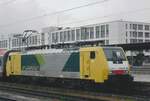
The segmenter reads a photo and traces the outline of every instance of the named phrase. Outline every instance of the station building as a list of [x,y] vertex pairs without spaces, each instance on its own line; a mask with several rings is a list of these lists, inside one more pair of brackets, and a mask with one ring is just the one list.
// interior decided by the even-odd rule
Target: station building
[[53,31],[54,32],[49,32],[49,44],[52,45],[50,44],[68,43],[72,43],[86,41],[100,41],[102,45],[103,43],[104,45],[115,44],[120,44],[131,43],[135,43],[150,42],[150,23],[136,22],[126,21],[122,21],[118,20],[120,21],[116,21],[101,23],[95,24],[83,26],[72,28],[67,28],[59,30]]
[[19,34],[1,35],[0,38],[0,49],[15,49],[21,47],[25,47],[30,46],[28,47],[34,46],[47,45],[51,46],[52,45],[62,44],[73,43],[92,42],[96,42],[101,45],[122,44],[131,43],[135,43],[150,42],[150,23],[138,22],[127,21],[117,20],[119,21],[115,21],[100,23],[88,25],[78,27],[70,28],[71,27],[63,28],[53,26],[51,27],[43,28],[41,33],[33,33],[27,40],[28,45],[27,45],[24,43],[22,43],[22,39],[20,38],[14,37]]
[[[114,21],[102,23],[100,23],[88,25],[72,28],[66,28],[57,30],[50,32],[49,33],[49,45],[54,45],[67,44],[65,45],[72,44],[80,43],[84,42],[85,43],[92,42],[92,44],[99,45],[106,45],[121,44],[140,43],[146,42],[150,42],[150,23],[139,22],[127,21],[117,20],[119,21]],[[149,50],[148,50],[141,51],[126,51],[126,55],[133,60],[132,56],[136,58],[136,56],[140,53],[144,54],[145,56],[145,60],[144,62],[145,64],[150,63],[150,52]]]

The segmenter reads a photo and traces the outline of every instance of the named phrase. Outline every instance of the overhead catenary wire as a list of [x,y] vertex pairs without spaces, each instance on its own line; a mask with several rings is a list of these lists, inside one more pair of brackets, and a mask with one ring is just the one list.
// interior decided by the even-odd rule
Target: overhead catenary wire
[[[57,26],[61,26],[67,24],[71,24],[85,22],[90,20],[94,20],[102,18],[108,18],[113,16],[122,15],[131,14],[135,14],[135,13],[147,10],[150,10],[150,8],[141,8],[143,9],[138,9],[130,11],[121,12],[117,13],[114,14],[114,13],[102,16],[96,16],[91,18],[78,20],[78,21],[65,22],[63,23],[57,24]],[[5,26],[13,25],[14,23],[10,24]],[[0,26],[1,27],[2,27],[4,26]],[[35,20],[34,18],[33,20]]]
[[0,6],[4,6],[12,3],[16,1],[17,0],[10,0],[0,3]]
[[[75,7],[68,9],[63,10],[51,13],[46,13],[42,15],[37,16],[27,19],[20,20],[15,22],[3,25],[0,25],[0,28],[6,27],[12,25],[23,22],[28,21],[34,20],[38,19],[42,17],[55,15],[61,13],[68,12],[66,11],[71,11],[76,9],[80,9],[80,8],[94,5],[98,3],[98,4],[101,3],[108,1],[109,0],[102,0],[104,1],[99,1],[91,3],[88,3],[88,4],[76,7]],[[57,24],[58,26],[66,24],[79,23],[91,20],[94,20],[102,18],[108,18],[113,16],[120,15],[131,14],[129,13],[134,14],[135,14],[135,13],[147,10],[150,10],[150,8],[141,8],[143,9],[138,9],[130,11],[126,11],[113,14],[114,13],[102,16],[98,16],[86,19],[81,20],[83,19],[76,21],[68,22]]]
[[144,8],[142,9],[138,9],[130,11],[120,12],[114,14],[114,13],[102,16],[96,16],[91,18],[83,19],[77,21],[67,22],[61,23],[59,24],[60,26],[65,24],[69,24],[78,23],[85,22],[90,20],[94,20],[102,18],[108,18],[114,16],[120,15],[124,15],[129,14],[127,15],[132,14],[133,14],[137,13],[141,11],[148,10],[150,10],[150,8]]
[[59,11],[46,13],[41,15],[32,17],[27,19],[18,20],[14,22],[8,24],[0,25],[0,27],[5,27],[16,24],[17,23],[19,23],[32,20],[38,19],[43,17],[50,16],[62,13],[69,11],[76,10],[77,9],[81,9],[82,8],[91,6],[96,5],[109,1],[110,0],[101,0],[99,1],[98,1],[90,3],[83,5],[78,6],[67,9],[61,10]]

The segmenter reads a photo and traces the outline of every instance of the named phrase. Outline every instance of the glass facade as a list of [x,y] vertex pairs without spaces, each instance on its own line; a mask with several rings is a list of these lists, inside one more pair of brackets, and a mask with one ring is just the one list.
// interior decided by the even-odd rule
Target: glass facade
[[150,26],[149,25],[145,25],[145,30],[150,30]]
[[[60,42],[69,42],[76,41],[89,40],[98,39],[106,37],[109,37],[109,25],[107,24],[102,24],[104,25],[89,26],[82,27],[78,28],[70,29],[66,29],[54,32],[51,33],[52,37],[51,36],[52,40],[51,38],[52,41],[52,45],[53,44],[57,43],[56,44]],[[108,39],[107,42],[104,42],[108,44],[109,43]],[[105,41],[104,39],[103,41]]]
[[80,29],[76,29],[76,40],[80,40]]
[[96,38],[100,38],[100,26],[96,26]]
[[101,37],[104,38],[105,36],[105,25],[101,25]]
[[93,39],[94,37],[94,27],[90,27],[89,30],[90,28],[90,39]]
[[8,40],[4,40],[0,41],[0,48],[7,48],[8,46]]
[[[32,36],[25,40],[27,41],[23,42],[24,41],[20,38],[13,38],[11,44],[12,47],[18,47],[18,48],[22,46],[26,46],[39,45],[40,43],[40,41],[39,36],[35,36],[37,35],[33,36]],[[56,37],[56,36],[53,32],[53,36],[51,37],[53,37],[53,41],[55,41]]]

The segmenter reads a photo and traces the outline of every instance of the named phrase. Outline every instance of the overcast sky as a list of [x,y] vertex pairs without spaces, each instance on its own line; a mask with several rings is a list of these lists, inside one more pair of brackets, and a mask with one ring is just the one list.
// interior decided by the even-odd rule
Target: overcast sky
[[[121,20],[119,19],[133,21],[150,22],[150,0],[98,0],[0,0],[0,34],[17,33],[21,33],[26,29],[35,29],[39,31],[40,31],[41,28],[49,26],[78,26],[96,23],[105,22],[115,20]],[[57,14],[50,15],[46,15],[44,14],[49,14],[55,12],[79,6],[85,5],[89,3],[95,2],[98,1],[106,1],[100,3],[100,2],[95,5],[85,7],[78,9],[76,9],[69,11]],[[37,17],[37,16],[41,16],[42,17]],[[36,17],[36,19],[32,18]]]

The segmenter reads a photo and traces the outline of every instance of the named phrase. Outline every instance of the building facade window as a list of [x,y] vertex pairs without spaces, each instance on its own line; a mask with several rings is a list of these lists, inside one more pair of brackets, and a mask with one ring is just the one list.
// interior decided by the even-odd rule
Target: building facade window
[[[29,44],[32,44],[32,40],[30,36],[29,38],[29,42],[28,40]],[[20,39],[19,42],[20,44]]]
[[143,25],[141,24],[138,25],[138,30],[143,30]]
[[90,39],[93,39],[94,37],[94,27],[90,27]]
[[87,28],[86,31],[86,39],[89,39],[90,35],[90,28]]
[[132,31],[130,31],[130,37],[132,37]]
[[15,47],[15,39],[12,39],[12,47]]
[[67,42],[67,35],[68,35],[67,31],[64,31],[64,42]]
[[106,45],[109,45],[109,40],[106,40]]
[[133,31],[133,37],[137,37],[137,32],[135,31]]
[[96,26],[95,30],[96,28],[96,38],[100,38],[100,26]]
[[135,31],[130,31],[130,37],[137,37],[137,32]]
[[137,24],[133,24],[133,30],[137,30]]
[[69,29],[67,32],[67,41],[71,41],[71,34]]
[[60,32],[60,42],[63,42],[63,32]]
[[15,39],[14,43],[16,44],[14,44],[16,48],[17,44],[17,39]]
[[75,39],[75,30],[71,30],[72,38],[71,40],[74,41]]
[[60,33],[56,32],[56,34],[55,39],[57,43],[58,41],[58,34]]
[[126,28],[127,30],[128,28],[128,24],[125,24]]
[[138,32],[138,37],[143,37],[143,32]]
[[149,38],[150,37],[150,33],[149,32],[145,32],[145,38]]
[[106,37],[110,36],[109,35],[109,25],[107,23],[106,28]]
[[[35,38],[36,37],[32,36],[32,41],[33,39],[32,43],[34,46],[35,42]],[[55,44],[55,35],[57,34],[53,33],[53,39],[54,37],[53,41]]]
[[1,44],[1,48],[3,48],[3,41],[0,42]]
[[101,37],[104,38],[105,36],[105,25],[101,25]]
[[126,37],[128,37],[128,32],[126,30]]
[[145,40],[145,42],[150,42],[150,40]]
[[145,25],[145,30],[150,30],[150,26],[149,25]]
[[87,28],[83,27],[81,29],[81,40],[85,40],[86,38],[86,29]]
[[137,39],[130,39],[130,43],[137,43]]
[[[38,45],[38,36],[34,36],[35,38],[35,45]],[[57,41],[57,40],[58,36],[57,38],[58,32],[56,35],[56,43]]]
[[4,40],[0,41],[0,48],[7,48],[8,44],[7,40]]
[[130,24],[130,29],[132,29],[132,24]]
[[76,40],[80,40],[80,29],[76,29]]
[[141,39],[138,40],[139,43],[143,43],[143,40]]
[[[55,33],[52,33],[52,43],[55,43]],[[32,44],[34,44],[34,37],[32,35]]]

